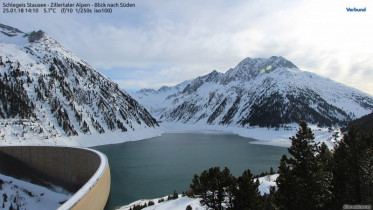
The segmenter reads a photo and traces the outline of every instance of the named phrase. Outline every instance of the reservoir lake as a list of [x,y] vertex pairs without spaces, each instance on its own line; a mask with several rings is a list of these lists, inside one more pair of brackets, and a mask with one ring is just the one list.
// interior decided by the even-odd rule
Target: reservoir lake
[[253,174],[258,174],[269,170],[271,166],[276,172],[282,155],[287,154],[287,148],[266,145],[252,144],[248,142],[256,140],[232,134],[208,134],[186,133],[166,133],[161,136],[138,141],[109,145],[91,147],[107,155],[109,161],[111,173],[111,189],[109,198],[105,209],[113,209],[116,207],[125,205],[140,199],[147,199],[161,197],[168,195],[172,195],[174,190],[180,194],[188,189],[194,174],[199,174],[203,171],[216,166],[220,166],[221,170],[225,167],[229,168],[232,174],[236,177],[240,176],[244,170],[250,169]]

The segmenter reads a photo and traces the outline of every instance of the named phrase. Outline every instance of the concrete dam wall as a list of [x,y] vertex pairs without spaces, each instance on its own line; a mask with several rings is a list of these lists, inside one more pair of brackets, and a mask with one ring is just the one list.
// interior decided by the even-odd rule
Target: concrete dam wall
[[52,182],[77,190],[74,195],[61,206],[60,209],[103,209],[107,201],[110,190],[110,170],[107,158],[104,154],[95,150],[83,148],[63,147],[41,146],[0,146],[0,152],[2,155],[9,156],[33,169],[30,171],[35,171],[48,177]]

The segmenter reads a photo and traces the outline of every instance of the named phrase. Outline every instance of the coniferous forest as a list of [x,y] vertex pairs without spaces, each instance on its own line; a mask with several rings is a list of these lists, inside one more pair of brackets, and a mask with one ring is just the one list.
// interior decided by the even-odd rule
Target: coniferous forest
[[342,209],[344,205],[373,205],[373,130],[362,130],[351,125],[341,140],[337,143],[332,151],[324,144],[316,143],[314,135],[306,122],[300,121],[299,129],[295,136],[290,137],[292,144],[288,149],[290,156],[283,155],[278,169],[279,176],[276,181],[278,187],[272,187],[269,194],[260,195],[258,188],[259,183],[248,168],[240,177],[236,178],[230,173],[229,169],[225,168],[221,171],[218,166],[204,171],[199,175],[195,174],[187,194],[192,197],[200,198],[200,204],[211,209],[221,210],[226,209],[237,209],[241,210],[250,209],[283,209],[290,210],[303,209],[307,210],[320,209]]

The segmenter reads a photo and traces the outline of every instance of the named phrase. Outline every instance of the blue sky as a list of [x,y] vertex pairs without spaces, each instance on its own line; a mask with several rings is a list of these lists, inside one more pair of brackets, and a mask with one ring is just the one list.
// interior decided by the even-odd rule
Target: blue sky
[[[41,29],[45,31],[67,48],[127,90],[137,90],[141,88],[158,88],[164,85],[170,86],[208,73],[215,69],[220,72],[225,72],[247,57],[269,57],[273,55],[285,57],[303,70],[310,71],[343,83],[373,95],[373,2],[366,0],[310,0],[209,0],[202,1],[192,0],[134,0],[128,2],[137,4],[135,8],[114,8],[112,14],[10,14],[0,13],[0,22],[16,27],[26,32]],[[345,7],[367,7],[367,13],[348,13]],[[57,2],[79,2],[94,3],[89,0],[61,0]],[[56,2],[51,0],[28,0],[27,2],[45,3]],[[104,3],[115,3],[119,1],[105,0]],[[20,0],[11,2],[25,2]]]

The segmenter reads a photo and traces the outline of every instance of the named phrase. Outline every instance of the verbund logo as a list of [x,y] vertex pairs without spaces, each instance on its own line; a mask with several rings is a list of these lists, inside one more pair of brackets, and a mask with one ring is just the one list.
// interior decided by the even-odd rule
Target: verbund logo
[[346,7],[347,12],[366,12],[366,7],[362,8],[358,8],[354,7],[355,8]]

